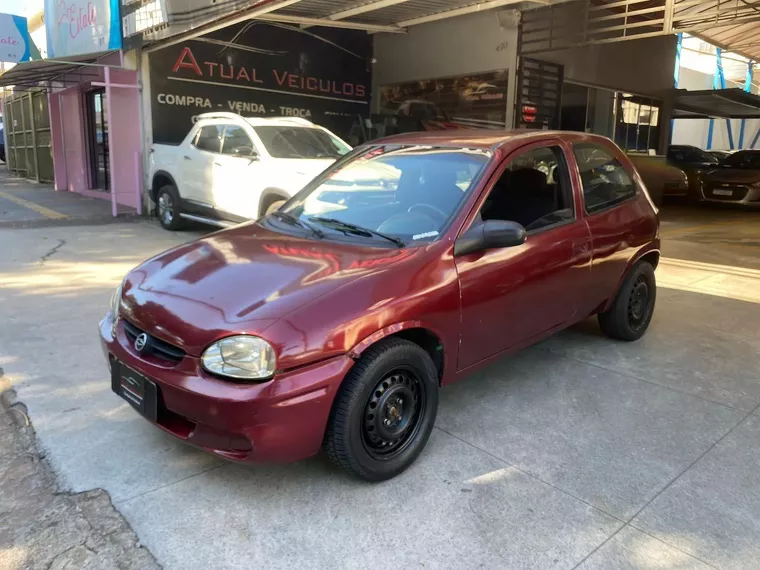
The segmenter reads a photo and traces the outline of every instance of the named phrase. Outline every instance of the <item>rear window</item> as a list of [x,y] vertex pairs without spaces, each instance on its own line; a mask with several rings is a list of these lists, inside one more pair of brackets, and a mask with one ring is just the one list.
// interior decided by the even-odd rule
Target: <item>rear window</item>
[[600,145],[592,143],[580,143],[573,146],[582,183],[586,213],[595,213],[612,207],[635,196],[636,192],[636,187],[630,175],[622,164],[606,149]]

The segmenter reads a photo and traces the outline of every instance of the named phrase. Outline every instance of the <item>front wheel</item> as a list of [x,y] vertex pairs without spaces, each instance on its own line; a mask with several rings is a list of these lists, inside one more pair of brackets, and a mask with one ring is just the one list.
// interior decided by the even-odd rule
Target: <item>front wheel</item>
[[632,341],[640,339],[646,331],[652,319],[656,298],[656,284],[654,267],[646,261],[639,261],[629,272],[625,278],[610,308],[598,316],[601,329],[610,337],[627,341]]
[[417,458],[426,444],[433,427],[438,407],[438,377],[432,358],[418,345],[402,339],[390,338],[367,349],[345,378],[336,397],[330,417],[324,443],[325,449],[331,460],[354,476],[369,481],[382,481],[394,477],[409,467]]

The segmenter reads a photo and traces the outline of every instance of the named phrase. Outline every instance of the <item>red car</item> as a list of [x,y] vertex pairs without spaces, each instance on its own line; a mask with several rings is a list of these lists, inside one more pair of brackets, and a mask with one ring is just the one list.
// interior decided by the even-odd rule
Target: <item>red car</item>
[[659,259],[658,215],[638,174],[624,154],[608,139],[580,133],[464,131],[405,134],[363,145],[335,163],[277,211],[257,221],[207,236],[152,258],[129,273],[114,295],[112,307],[99,326],[103,345],[112,373],[112,388],[152,422],[174,436],[220,456],[237,461],[293,461],[316,454],[323,445],[332,460],[360,478],[376,481],[393,477],[415,461],[428,440],[436,417],[439,388],[462,378],[483,365],[596,314],[603,331],[614,338],[631,341],[643,336],[652,318],[656,292],[654,271]]

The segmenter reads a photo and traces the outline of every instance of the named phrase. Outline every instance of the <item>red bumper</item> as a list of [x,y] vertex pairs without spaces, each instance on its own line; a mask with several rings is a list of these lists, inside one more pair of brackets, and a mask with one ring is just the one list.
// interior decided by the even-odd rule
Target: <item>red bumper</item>
[[110,318],[105,318],[99,325],[103,349],[110,363],[114,358],[155,382],[159,392],[158,419],[156,425],[179,439],[210,452],[232,460],[248,462],[286,462],[299,460],[316,454],[320,448],[334,397],[341,382],[354,362],[347,356],[337,357],[317,364],[280,375],[267,382],[254,384],[238,384],[224,381],[204,372],[198,358],[187,355],[174,367],[161,366],[142,358],[134,349],[125,334],[123,323],[117,325],[115,339],[112,334]]

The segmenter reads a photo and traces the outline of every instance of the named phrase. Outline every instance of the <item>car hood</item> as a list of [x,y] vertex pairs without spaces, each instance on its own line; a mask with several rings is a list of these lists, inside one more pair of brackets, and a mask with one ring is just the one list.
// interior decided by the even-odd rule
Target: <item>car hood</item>
[[337,159],[333,158],[307,159],[279,159],[273,159],[273,164],[276,166],[280,176],[290,176],[294,178],[306,178],[307,182],[314,178],[332,164]]
[[367,274],[389,270],[396,264],[406,262],[417,254],[419,248],[394,249],[299,238],[274,232],[258,224],[248,223],[170,250],[146,262],[129,273],[125,281],[121,310],[123,317],[142,329],[195,355],[199,355],[210,343],[224,336],[237,333],[260,334],[280,318],[332,291]]
[[721,168],[713,171],[707,175],[707,179],[711,182],[742,183],[747,183],[760,182],[760,171],[756,170]]

